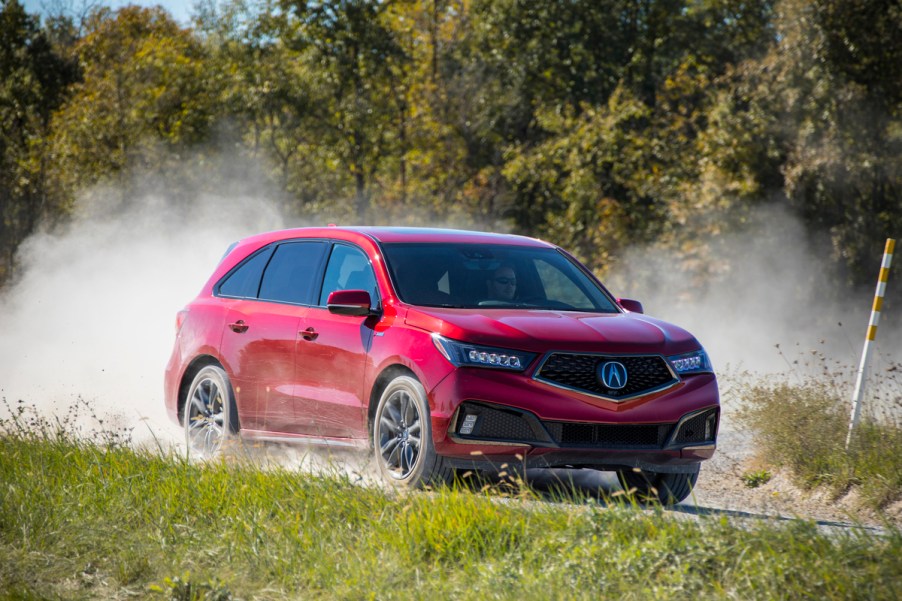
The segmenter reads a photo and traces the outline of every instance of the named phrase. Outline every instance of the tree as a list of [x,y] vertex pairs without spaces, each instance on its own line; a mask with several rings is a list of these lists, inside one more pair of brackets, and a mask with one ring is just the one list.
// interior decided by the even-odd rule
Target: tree
[[775,27],[778,33],[766,55],[737,69],[730,98],[713,123],[709,140],[720,139],[717,163],[734,183],[747,182],[758,198],[785,201],[802,219],[814,239],[826,239],[823,250],[845,273],[845,283],[855,286],[871,284],[874,257],[879,255],[885,239],[902,230],[902,139],[898,134],[902,125],[898,59],[902,57],[902,13],[897,2],[850,2],[785,0],[777,5]]
[[395,39],[394,33],[385,23],[386,3],[369,0],[329,0],[313,2],[284,0],[281,4],[286,16],[280,36],[282,43],[297,52],[307,68],[307,85],[314,100],[311,107],[320,126],[316,132],[320,144],[331,149],[353,180],[355,213],[358,219],[366,221],[374,182],[384,157],[388,155],[391,124],[398,109],[393,105],[400,96],[394,91],[393,66],[407,59]]
[[27,14],[18,0],[3,0],[0,12],[0,256],[0,285],[9,278],[15,263],[15,254],[22,241],[36,229],[41,219],[55,216],[67,209],[48,194],[46,178],[49,160],[45,147],[52,113],[64,99],[68,85],[78,77],[77,65],[58,54],[43,31],[39,27],[37,18]]
[[70,194],[101,181],[113,181],[126,196],[135,173],[163,176],[178,170],[185,150],[205,139],[212,121],[214,108],[209,88],[208,72],[202,47],[190,31],[179,27],[163,9],[130,6],[114,12],[104,8],[93,12],[88,21],[85,35],[75,47],[83,68],[83,81],[74,86],[71,98],[54,117],[53,147],[58,157],[57,182],[63,192]]

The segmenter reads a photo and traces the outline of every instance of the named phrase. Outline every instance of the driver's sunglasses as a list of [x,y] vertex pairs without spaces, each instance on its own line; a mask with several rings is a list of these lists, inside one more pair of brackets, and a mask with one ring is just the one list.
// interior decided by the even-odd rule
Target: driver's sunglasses
[[495,282],[501,285],[516,285],[516,278],[504,277],[493,278]]

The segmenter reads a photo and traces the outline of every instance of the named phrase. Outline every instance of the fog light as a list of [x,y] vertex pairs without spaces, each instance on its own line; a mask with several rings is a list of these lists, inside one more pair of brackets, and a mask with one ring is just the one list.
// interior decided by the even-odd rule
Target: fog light
[[479,416],[471,414],[466,416],[460,428],[459,433],[463,435],[470,435],[473,431]]

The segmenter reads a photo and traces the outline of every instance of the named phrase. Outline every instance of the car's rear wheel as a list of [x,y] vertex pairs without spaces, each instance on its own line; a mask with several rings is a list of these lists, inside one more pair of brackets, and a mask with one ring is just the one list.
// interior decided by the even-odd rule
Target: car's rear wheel
[[390,382],[383,392],[376,410],[373,426],[373,443],[375,458],[379,470],[385,481],[395,486],[416,488],[450,482],[454,472],[435,451],[432,439],[430,416],[425,390],[419,381],[409,376],[398,376]]
[[638,470],[621,470],[617,472],[621,486],[627,491],[633,491],[642,500],[656,500],[665,505],[677,504],[689,496],[697,481],[699,473],[699,466],[695,466],[694,471],[686,473],[663,473]]
[[225,371],[217,366],[207,366],[200,370],[192,382],[185,403],[183,417],[188,452],[191,457],[205,459],[212,457],[221,451],[225,442],[238,432],[236,409],[233,392]]

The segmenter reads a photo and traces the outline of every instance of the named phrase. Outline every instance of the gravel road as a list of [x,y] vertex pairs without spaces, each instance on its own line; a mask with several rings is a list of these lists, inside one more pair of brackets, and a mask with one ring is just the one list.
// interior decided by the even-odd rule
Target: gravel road
[[[763,469],[761,459],[756,456],[756,446],[752,434],[742,429],[731,416],[730,405],[728,401],[724,406],[717,451],[714,457],[703,464],[695,493],[670,511],[684,515],[723,515],[733,519],[798,519],[809,520],[826,529],[864,528],[879,531],[889,523],[902,527],[902,501],[890,506],[883,516],[860,506],[860,500],[854,490],[839,499],[832,498],[827,490],[807,491],[794,485],[786,472],[776,471],[770,481],[755,488],[750,488],[742,478],[742,474]],[[621,489],[614,474],[584,470],[529,470],[527,474],[530,482],[540,490],[546,490],[563,481],[571,481],[574,487],[589,494],[600,488],[611,494]]]

